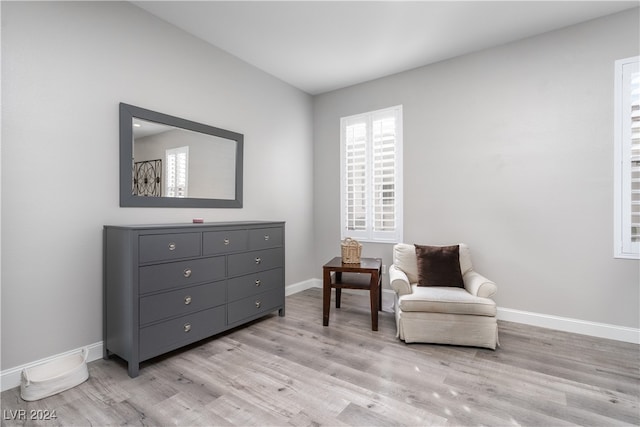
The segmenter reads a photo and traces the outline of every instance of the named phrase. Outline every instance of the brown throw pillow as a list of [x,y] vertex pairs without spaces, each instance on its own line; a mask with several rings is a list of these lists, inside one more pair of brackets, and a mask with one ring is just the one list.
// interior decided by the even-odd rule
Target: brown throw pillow
[[434,246],[414,245],[416,249],[418,273],[418,286],[464,287],[460,266],[459,257],[459,245],[451,246]]

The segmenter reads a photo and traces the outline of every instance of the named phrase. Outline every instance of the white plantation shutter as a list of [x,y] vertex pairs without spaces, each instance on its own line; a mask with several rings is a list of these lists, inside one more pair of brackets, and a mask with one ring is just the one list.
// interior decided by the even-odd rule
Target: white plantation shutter
[[395,189],[395,146],[396,136],[395,117],[384,117],[373,121],[373,165],[372,169],[373,175],[373,228],[374,232],[385,231],[394,231],[396,222]]
[[342,238],[350,237],[367,241],[398,242],[402,241],[402,181],[402,106],[391,108],[353,116],[341,119],[341,137],[342,141],[341,160],[341,174]]
[[188,146],[171,149],[167,149],[165,157],[166,159],[166,178],[165,197],[172,197],[183,198],[188,196]]
[[366,231],[367,223],[367,203],[368,199],[367,194],[367,124],[366,122],[356,122],[346,127],[346,144],[345,149],[346,163],[345,167],[346,203],[346,226],[348,230],[355,231]]
[[637,244],[640,240],[640,72],[638,69],[638,62],[635,62],[635,71],[631,73],[630,80],[631,86],[630,90],[631,96],[629,108],[630,114],[630,124],[629,122],[631,147],[630,152],[630,169],[631,181],[630,185],[631,199],[631,221],[630,225],[631,231],[631,242]]
[[616,61],[615,92],[615,137],[616,157],[615,171],[616,195],[615,231],[616,235],[615,244],[616,256],[624,258],[640,258],[640,56]]

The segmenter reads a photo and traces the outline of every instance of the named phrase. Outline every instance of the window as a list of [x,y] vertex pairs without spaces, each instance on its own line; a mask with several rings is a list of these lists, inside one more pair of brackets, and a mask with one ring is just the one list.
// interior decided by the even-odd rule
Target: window
[[341,235],[342,239],[349,237],[365,241],[397,243],[402,241],[402,105],[390,108],[342,118],[341,123]]
[[188,197],[188,170],[189,160],[188,156],[189,152],[187,146],[175,148],[166,150],[166,179],[165,196],[180,198]]
[[615,257],[640,259],[640,65],[640,56],[616,61],[615,66],[615,102],[614,111],[615,125],[614,129],[615,151],[615,222]]

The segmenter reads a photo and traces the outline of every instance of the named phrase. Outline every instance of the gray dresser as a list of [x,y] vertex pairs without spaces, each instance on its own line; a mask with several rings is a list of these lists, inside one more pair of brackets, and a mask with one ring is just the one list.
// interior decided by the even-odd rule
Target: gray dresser
[[114,354],[127,361],[129,377],[138,376],[140,362],[219,333],[278,310],[281,317],[285,312],[284,271],[284,222],[257,222],[114,226],[104,226],[104,358]]

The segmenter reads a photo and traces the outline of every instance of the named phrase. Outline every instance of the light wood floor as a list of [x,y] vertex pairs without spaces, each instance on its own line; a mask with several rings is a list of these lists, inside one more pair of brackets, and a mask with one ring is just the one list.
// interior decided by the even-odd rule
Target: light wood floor
[[[482,349],[421,344],[405,344],[395,339],[395,325],[392,313],[381,313],[378,332],[371,332],[367,294],[343,294],[342,309],[331,308],[330,326],[322,327],[322,298],[320,289],[312,289],[287,297],[286,317],[271,315],[247,326],[143,364],[139,377],[132,379],[127,376],[125,365],[119,359],[89,363],[90,379],[79,386],[58,395],[35,402],[21,401],[18,388],[2,392],[2,425],[57,425],[72,426],[142,425],[301,426],[397,426],[401,425],[476,426],[549,426],[582,425],[588,426],[639,425],[640,351],[637,345],[548,330],[507,322],[499,322],[501,347],[496,351]],[[49,421],[28,421],[12,419],[18,409],[25,409],[28,418],[31,410],[55,411],[57,419]]]

